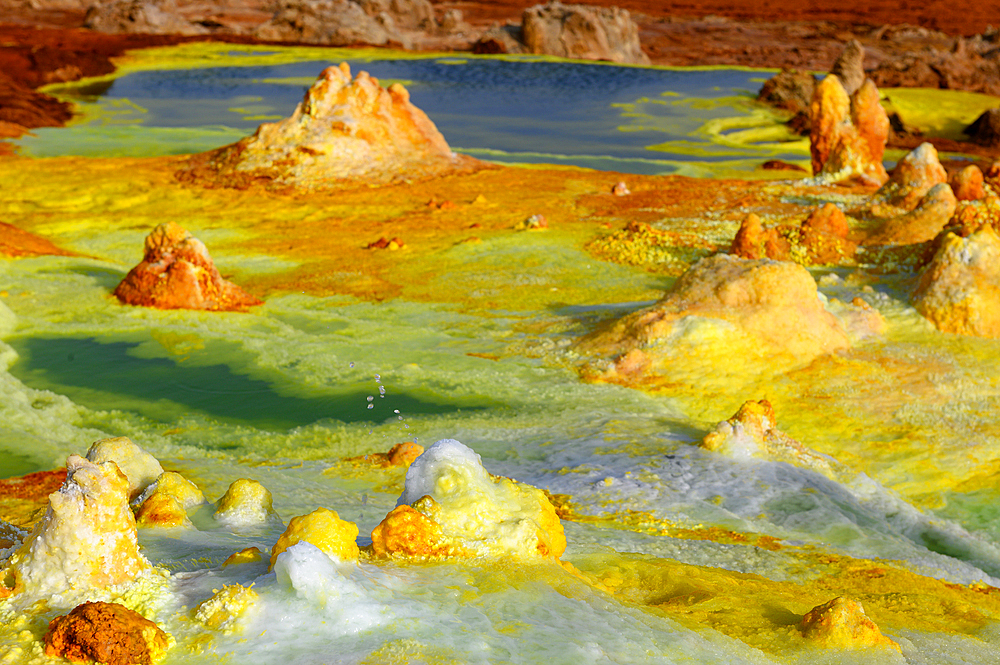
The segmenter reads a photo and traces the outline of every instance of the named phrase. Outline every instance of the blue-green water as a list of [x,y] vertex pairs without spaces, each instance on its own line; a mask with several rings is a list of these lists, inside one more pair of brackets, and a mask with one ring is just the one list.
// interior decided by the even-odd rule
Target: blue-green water
[[[556,163],[634,173],[668,173],[680,171],[684,162],[719,163],[750,161],[738,167],[749,171],[766,159],[802,159],[804,151],[792,135],[782,137],[791,143],[731,140],[736,131],[775,123],[772,116],[752,100],[768,73],[742,70],[686,70],[598,65],[585,63],[479,58],[458,61],[438,58],[387,58],[350,62],[353,73],[364,69],[384,83],[401,80],[410,92],[412,102],[430,116],[454,150],[499,162]],[[23,149],[34,156],[175,154],[210,149],[252,133],[260,123],[289,116],[319,72],[332,63],[324,60],[265,66],[235,66],[135,72],[110,81],[55,88],[53,93],[76,102],[86,117],[68,130],[42,131],[21,141]]]

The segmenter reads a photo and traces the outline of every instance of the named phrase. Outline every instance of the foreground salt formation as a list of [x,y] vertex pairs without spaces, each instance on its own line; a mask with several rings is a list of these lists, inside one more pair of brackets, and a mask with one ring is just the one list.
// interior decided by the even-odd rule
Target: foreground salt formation
[[966,238],[948,232],[934,257],[922,275],[912,297],[913,307],[941,331],[990,338],[1000,338],[1000,238],[991,225],[985,224]]
[[190,309],[220,311],[241,311],[263,303],[231,282],[222,278],[203,243],[173,221],[158,226],[146,237],[143,261],[130,271],[114,291],[114,295],[125,304],[163,309]]
[[236,143],[193,159],[189,175],[196,180],[205,177],[235,184],[256,180],[283,185],[307,188],[330,186],[346,180],[379,183],[425,178],[476,168],[477,160],[454,154],[431,120],[410,102],[408,91],[397,82],[384,89],[376,79],[361,71],[354,78],[347,63],[337,67],[327,67],[309,89],[291,117],[276,123],[263,123],[254,134]]
[[[630,381],[654,375],[678,377],[679,366],[691,369],[692,375],[708,379],[711,375],[745,371],[746,363],[764,364],[770,372],[807,364],[814,358],[850,347],[852,336],[842,322],[824,307],[811,274],[798,264],[767,259],[749,260],[721,253],[694,263],[657,304],[626,316],[580,340],[578,348],[587,353],[615,357],[600,379]],[[867,326],[874,335],[884,324],[876,311],[865,311],[861,319],[862,328]],[[859,327],[853,336],[868,336]]]
[[478,454],[458,441],[449,439],[436,442],[411,464],[407,473],[405,489],[395,508],[372,532],[372,550],[376,557],[498,557],[518,559],[559,558],[565,550],[566,542],[561,523],[552,505],[541,490],[510,479],[491,475],[486,471]]
[[33,596],[46,596],[106,588],[131,582],[142,573],[150,569],[150,564],[139,551],[135,521],[128,500],[128,479],[111,460],[97,465],[80,456],[72,455],[67,459],[67,477],[63,487],[49,497],[49,507],[43,519],[3,564],[0,591],[0,597],[23,593]]
[[868,618],[861,604],[849,598],[838,597],[813,609],[805,615],[799,625],[800,630],[805,638],[816,644],[827,648],[845,650],[868,649],[875,647],[887,647],[900,652],[899,645],[882,634],[878,626]]

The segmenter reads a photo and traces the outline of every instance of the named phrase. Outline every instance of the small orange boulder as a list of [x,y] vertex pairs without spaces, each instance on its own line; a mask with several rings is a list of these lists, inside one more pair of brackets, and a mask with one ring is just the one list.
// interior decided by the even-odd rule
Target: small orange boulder
[[826,648],[850,650],[878,647],[888,647],[899,651],[900,647],[893,641],[883,635],[878,627],[865,613],[859,602],[843,597],[839,597],[814,608],[804,616],[799,626],[802,635],[808,640]]
[[243,311],[262,302],[236,285],[222,278],[203,243],[173,221],[157,226],[146,239],[144,257],[141,263],[131,270],[114,291],[114,295],[125,304],[163,309],[186,309],[224,311]]
[[150,665],[164,655],[170,645],[169,636],[154,623],[120,604],[104,602],[87,602],[76,607],[67,615],[57,617],[50,622],[49,629],[44,638],[46,655],[64,658],[76,663],[98,662],[107,665]]

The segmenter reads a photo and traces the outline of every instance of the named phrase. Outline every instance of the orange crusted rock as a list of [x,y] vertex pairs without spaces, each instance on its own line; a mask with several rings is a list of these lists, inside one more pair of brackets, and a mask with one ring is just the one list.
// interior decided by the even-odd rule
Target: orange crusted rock
[[921,278],[911,300],[915,308],[941,331],[990,338],[1000,338],[1000,239],[992,226],[985,224],[965,239],[949,232]]
[[409,557],[436,557],[455,556],[460,550],[445,540],[441,525],[412,507],[404,504],[393,509],[371,533],[373,551],[376,556],[383,557],[398,555]]
[[237,184],[256,179],[281,185],[309,188],[330,186],[345,180],[382,183],[443,175],[454,171],[478,168],[479,161],[454,154],[431,120],[411,103],[408,91],[397,82],[384,89],[375,78],[363,71],[352,77],[349,66],[344,63],[325,69],[289,118],[275,123],[263,123],[254,134],[234,144],[203,155],[192,161],[190,174],[206,169],[225,183]]
[[908,210],[914,208],[935,185],[948,182],[947,173],[939,161],[937,150],[931,143],[923,143],[903,157],[897,164],[886,183],[873,195],[873,202],[881,202]]
[[810,145],[813,174],[830,176],[838,180],[856,178],[866,183],[882,185],[888,177],[882,162],[889,126],[888,118],[880,103],[878,90],[870,80],[866,80],[853,96],[849,96],[837,75],[831,74],[817,85],[810,107]]
[[850,229],[846,216],[835,204],[828,203],[810,213],[800,228],[799,241],[805,251],[807,263],[815,265],[837,264],[853,257],[857,249],[856,244],[848,239]]
[[96,662],[105,665],[149,665],[163,656],[169,646],[169,637],[156,624],[120,604],[103,602],[87,602],[76,607],[69,614],[53,619],[44,638],[46,656],[62,657],[77,663]]
[[350,458],[347,461],[358,463],[365,463],[379,467],[405,467],[410,465],[424,450],[422,446],[413,442],[405,442],[396,444],[386,453],[374,453],[358,457]]
[[815,607],[803,617],[799,627],[805,638],[824,647],[842,649],[859,649],[875,647],[888,647],[900,651],[899,645],[883,635],[877,625],[867,617],[861,604],[848,598],[838,597],[822,605]]
[[950,186],[946,183],[938,183],[929,189],[914,209],[907,213],[889,219],[863,242],[867,245],[908,245],[926,242],[934,239],[944,228],[955,213],[957,202]]
[[982,172],[977,165],[972,164],[965,167],[955,174],[951,181],[951,185],[957,200],[962,201],[968,201],[979,200],[985,197],[984,182],[984,177]]
[[188,309],[222,311],[242,311],[263,302],[246,293],[239,287],[221,277],[204,245],[187,231],[172,221],[158,226],[146,238],[144,260],[130,271],[114,291],[114,295],[125,304],[163,309]]

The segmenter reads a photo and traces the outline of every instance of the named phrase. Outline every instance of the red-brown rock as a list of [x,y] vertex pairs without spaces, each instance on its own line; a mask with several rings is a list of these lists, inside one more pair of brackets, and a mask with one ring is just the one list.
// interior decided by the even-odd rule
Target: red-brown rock
[[58,656],[77,663],[96,662],[105,665],[149,665],[163,656],[169,646],[169,638],[156,624],[120,604],[103,602],[88,602],[74,608],[69,614],[52,619],[45,637],[45,655]]
[[586,5],[564,5],[556,0],[544,5],[536,5],[525,10],[522,17],[522,38],[529,52],[571,58],[607,61],[632,64],[649,64],[649,59],[640,47],[638,27],[632,20],[628,11],[617,7],[598,7]]
[[971,201],[983,199],[985,195],[983,174],[979,167],[973,164],[965,167],[955,174],[951,180],[951,185],[956,197],[957,201]]
[[204,245],[179,225],[170,222],[156,227],[145,240],[145,254],[142,262],[130,271],[114,291],[114,295],[125,304],[163,309],[191,309],[221,311],[242,311],[263,302],[221,277]]

